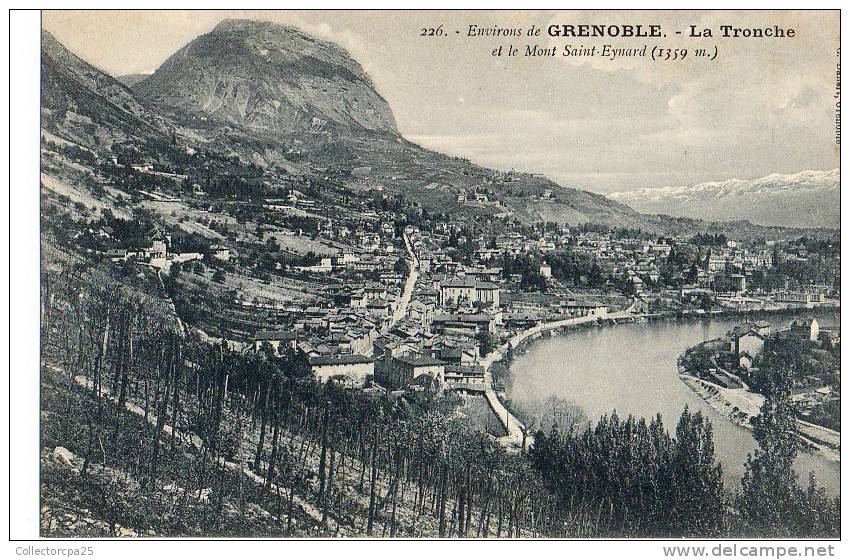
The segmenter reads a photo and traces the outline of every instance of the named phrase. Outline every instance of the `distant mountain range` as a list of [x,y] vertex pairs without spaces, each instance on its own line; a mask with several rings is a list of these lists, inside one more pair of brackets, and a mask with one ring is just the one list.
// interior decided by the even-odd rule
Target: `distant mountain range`
[[[643,214],[622,203],[631,201],[561,186],[539,175],[501,173],[475,165],[467,160],[430,151],[399,136],[391,109],[360,65],[341,47],[311,37],[292,27],[248,20],[224,20],[209,33],[198,37],[172,55],[152,74],[112,78],[69,52],[49,32],[42,32],[42,125],[45,131],[93,150],[108,149],[116,143],[145,143],[155,152],[175,144],[194,149],[212,149],[279,174],[331,174],[349,181],[353,188],[372,188],[412,200],[431,213],[458,214],[470,219],[507,213],[524,223],[548,221],[572,224],[589,223],[669,234],[687,234],[696,230],[745,236],[780,237],[793,232],[757,226],[742,220],[732,224]],[[469,205],[459,201],[459,194],[477,190],[491,193],[499,204]]]
[[793,174],[774,174],[754,180],[733,179],[720,182],[710,182],[689,186],[642,189],[609,194],[611,199],[629,206],[640,212],[666,214],[674,216],[724,221],[748,220],[756,224],[789,227],[809,227],[840,228],[840,173],[838,169],[826,171],[804,171]]

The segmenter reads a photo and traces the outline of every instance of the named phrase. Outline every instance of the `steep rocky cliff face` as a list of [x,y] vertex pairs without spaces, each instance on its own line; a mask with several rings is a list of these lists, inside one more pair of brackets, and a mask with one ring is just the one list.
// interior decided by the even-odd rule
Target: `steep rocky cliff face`
[[209,33],[195,39],[164,62],[154,74],[134,85],[133,89],[146,99],[201,113],[251,129],[273,132],[286,132],[357,129],[396,134],[395,120],[387,103],[375,90],[371,81],[357,62],[338,46],[317,40],[289,27],[266,22],[239,20],[225,20]]

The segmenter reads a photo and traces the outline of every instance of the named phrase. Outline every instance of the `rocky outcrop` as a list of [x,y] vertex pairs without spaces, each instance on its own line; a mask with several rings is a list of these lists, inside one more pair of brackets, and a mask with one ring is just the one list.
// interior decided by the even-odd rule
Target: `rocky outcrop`
[[291,27],[265,22],[226,19],[210,32],[195,39],[166,60],[155,73],[135,85],[133,89],[146,99],[197,112],[255,130],[275,132],[318,132],[330,129],[357,129],[396,134],[395,120],[387,103],[375,90],[371,81],[358,63],[340,47],[308,36]]

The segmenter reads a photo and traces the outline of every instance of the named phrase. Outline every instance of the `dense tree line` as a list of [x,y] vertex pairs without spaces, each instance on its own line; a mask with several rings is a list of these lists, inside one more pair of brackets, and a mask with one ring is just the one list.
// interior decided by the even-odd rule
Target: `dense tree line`
[[718,536],[726,533],[728,520],[721,477],[721,467],[715,463],[711,424],[700,413],[692,414],[685,408],[672,438],[664,428],[660,415],[649,422],[632,417],[622,420],[614,413],[599,419],[593,427],[588,426],[582,431],[561,432],[556,428],[549,433],[538,432],[531,454],[531,459],[563,506],[570,508],[579,504],[598,509],[600,517],[617,533],[656,537],[689,536]]
[[808,379],[816,379],[819,383],[840,388],[840,345],[826,346],[822,348],[818,343],[796,336],[769,336],[765,341],[763,349],[756,361],[757,368],[747,376],[748,381],[755,391],[766,395],[772,393],[787,383],[793,388],[804,387],[811,383]]
[[551,267],[553,276],[575,286],[583,286],[597,288],[604,287],[607,279],[599,265],[594,258],[589,255],[577,253],[569,250],[551,252],[546,258]]
[[727,244],[727,239],[726,235],[719,233],[712,234],[710,233],[699,232],[692,237],[689,241],[690,243],[701,246],[706,246],[723,247]]

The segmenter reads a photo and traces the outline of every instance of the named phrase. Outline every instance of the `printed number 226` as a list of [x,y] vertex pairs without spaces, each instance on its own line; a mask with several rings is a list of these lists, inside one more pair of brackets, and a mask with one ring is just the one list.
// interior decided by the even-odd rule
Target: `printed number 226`
[[427,36],[442,36],[444,33],[442,24],[437,27],[425,28],[421,28],[420,36],[426,37]]

